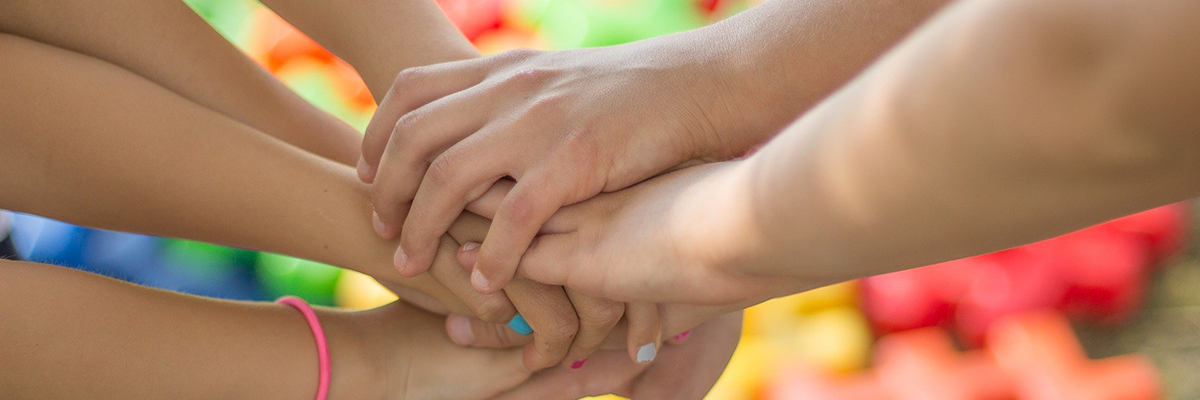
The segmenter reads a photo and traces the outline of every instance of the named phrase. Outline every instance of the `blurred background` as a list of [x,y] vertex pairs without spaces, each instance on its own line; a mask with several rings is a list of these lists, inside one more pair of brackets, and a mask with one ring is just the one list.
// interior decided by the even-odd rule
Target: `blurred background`
[[[759,305],[746,312],[743,341],[709,399],[905,399],[935,400],[1200,399],[1200,262],[1197,258],[1195,205],[1187,203],[1163,207],[1021,248],[833,286]],[[241,300],[271,300],[285,294],[298,295],[315,304],[367,309],[395,298],[364,275],[294,258],[193,242],[89,229],[28,215],[1,214],[0,237],[11,226],[11,239],[0,242],[0,256],[8,249],[23,259],[73,267],[141,284],[200,295]],[[485,55],[516,48],[559,49],[612,45],[700,27],[751,7],[759,0],[437,0],[443,11]],[[362,130],[375,110],[372,97],[352,69],[257,3],[248,0],[189,0],[185,1],[222,34],[310,102]]]

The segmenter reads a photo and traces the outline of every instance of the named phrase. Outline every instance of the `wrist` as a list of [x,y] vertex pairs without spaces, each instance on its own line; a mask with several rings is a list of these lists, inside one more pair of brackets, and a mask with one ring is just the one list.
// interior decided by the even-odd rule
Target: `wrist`
[[715,84],[707,107],[713,111],[718,136],[713,142],[711,153],[720,159],[739,157],[767,142],[802,113],[807,103],[800,98],[801,90],[796,85],[800,80],[778,73],[776,65],[787,59],[778,55],[789,50],[775,48],[771,42],[762,40],[743,26],[727,21],[696,30],[690,38],[693,42],[692,48],[704,49],[699,56],[710,73],[709,80]]
[[342,399],[346,398],[370,400],[386,398],[387,370],[378,350],[364,343],[364,338],[371,337],[372,331],[361,314],[325,309],[317,309],[316,311],[326,333],[331,360],[330,399]]
[[769,262],[778,258],[774,253],[779,251],[769,239],[753,197],[752,185],[755,183],[748,164],[742,161],[728,161],[693,168],[708,169],[696,183],[684,189],[670,220],[670,229],[686,263],[697,266],[707,279],[725,283],[721,287],[730,291],[722,296],[722,303],[741,303],[753,300],[761,300],[766,293],[773,295],[782,290],[784,276],[770,272]]

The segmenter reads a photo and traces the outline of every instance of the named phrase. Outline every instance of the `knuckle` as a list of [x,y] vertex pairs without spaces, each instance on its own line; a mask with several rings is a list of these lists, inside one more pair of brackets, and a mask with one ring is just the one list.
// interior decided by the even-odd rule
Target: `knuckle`
[[545,83],[549,81],[559,73],[553,69],[534,67],[536,68],[527,68],[519,70],[509,77],[508,81],[514,84],[523,85],[537,85]]
[[559,115],[565,108],[566,102],[563,97],[555,95],[542,96],[531,102],[526,110],[526,114],[529,114],[542,117],[554,117]]
[[397,133],[406,131],[415,127],[423,121],[426,113],[420,109],[410,111],[398,118],[393,130],[393,136]]
[[473,310],[479,319],[486,322],[499,324],[506,323],[512,316],[512,312],[510,308],[507,304],[507,300],[501,296],[491,296],[474,305]]
[[537,51],[530,49],[523,49],[515,49],[507,51],[501,54],[501,58],[513,60],[523,60],[528,59],[532,57],[538,53]]
[[436,184],[442,184],[449,181],[456,176],[456,163],[458,158],[454,153],[447,151],[434,159],[430,165],[427,178]]
[[589,327],[608,327],[615,326],[620,319],[624,316],[624,308],[621,303],[604,301],[593,305],[584,310],[580,313],[581,325]]
[[556,318],[555,321],[542,332],[547,338],[553,341],[568,341],[573,338],[578,333],[579,323],[576,318]]
[[532,218],[536,212],[536,205],[531,196],[523,193],[515,193],[505,200],[503,206],[506,216],[515,226],[519,226],[531,223],[533,223]]
[[409,88],[425,76],[426,72],[424,67],[411,67],[405,69],[398,73],[393,83],[392,88],[393,92],[397,93],[401,93]]

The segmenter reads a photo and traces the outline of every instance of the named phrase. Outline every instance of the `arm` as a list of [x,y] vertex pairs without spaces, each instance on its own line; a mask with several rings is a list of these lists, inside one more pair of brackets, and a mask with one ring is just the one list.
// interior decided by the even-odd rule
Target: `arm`
[[793,293],[848,279],[895,271],[1028,243],[1136,211],[1200,195],[1200,126],[1192,113],[1200,104],[1200,82],[1194,73],[1200,66],[1200,29],[1192,20],[1200,6],[1190,2],[1105,2],[1103,8],[1087,1],[979,0],[960,3],[930,23],[851,84],[810,112],[748,160],[684,169],[561,212],[550,222],[561,234],[544,237],[521,265],[528,277],[618,299],[738,304]]
[[268,0],[263,3],[289,22],[353,66],[361,75],[377,101],[384,99],[398,73],[408,68],[478,57],[478,53],[450,22],[432,0],[370,0],[358,1],[352,6],[295,0]]
[[[195,399],[228,398],[300,399],[313,397],[318,374],[316,348],[311,332],[298,312],[284,305],[214,300],[145,288],[70,269],[36,264],[0,260],[0,338],[0,397],[7,399],[85,398],[155,399],[160,398]],[[453,398],[486,398],[526,379],[517,353],[461,349],[442,337],[438,318],[395,302],[379,309],[356,313],[324,309],[316,310],[329,342],[332,367],[330,398],[381,399],[429,398],[430,392]],[[409,363],[421,363],[422,371],[409,370]],[[431,356],[450,361],[429,364]]]
[[353,165],[359,157],[361,138],[353,129],[330,115],[318,111],[270,75],[223,38],[180,1],[58,1],[14,0],[0,3],[0,31],[88,55],[122,67],[191,101],[300,148],[344,164]]
[[490,58],[406,70],[397,83],[406,95],[380,108],[367,131],[363,152],[367,165],[364,177],[376,177],[372,202],[391,231],[400,231],[408,267],[417,273],[430,264],[440,236],[458,214],[499,178],[510,176],[518,182],[497,212],[475,272],[486,293],[504,287],[537,232],[557,209],[604,193],[622,189],[693,160],[721,160],[739,156],[762,143],[857,72],[941,6],[945,0],[869,1],[774,0],[710,27],[618,46],[550,52],[517,51]]
[[[0,70],[8,78],[1,82],[0,111],[0,180],[6,187],[0,194],[0,207],[51,217],[83,225],[193,239],[287,254],[350,268],[428,294],[452,310],[497,321],[513,314],[510,304],[474,292],[465,281],[453,291],[428,275],[409,279],[398,276],[390,262],[394,244],[371,234],[370,209],[365,186],[355,178],[352,169],[289,145],[189,101],[127,71],[96,59],[24,39],[0,34]],[[462,273],[453,259],[456,244],[448,239],[443,271]]]
[[[479,53],[453,27],[433,2],[426,0],[372,0],[355,7],[338,7],[334,12],[328,3],[290,0],[267,0],[266,4],[286,19],[350,63],[360,72],[377,99],[382,99],[381,109],[390,110],[391,106],[410,95],[409,88],[395,85],[397,74],[404,69],[443,62],[477,58]],[[632,329],[627,337],[631,358],[636,358],[636,349],[648,345],[658,348],[662,338],[656,305],[648,304],[627,305],[521,279],[514,281],[503,292],[533,329],[533,338],[526,350],[526,364],[531,368],[543,368],[559,363],[569,366],[587,357],[599,347],[622,318],[628,320]],[[459,243],[482,240],[490,221],[469,213],[461,213],[449,233]],[[489,337],[502,339],[498,346],[526,344],[531,340],[503,327],[488,333]],[[454,268],[461,276],[442,275],[439,279],[449,285],[470,285],[465,270]],[[401,232],[383,230],[382,237],[393,238]],[[405,276],[417,276],[420,271],[404,270]],[[395,215],[376,209],[386,216]]]

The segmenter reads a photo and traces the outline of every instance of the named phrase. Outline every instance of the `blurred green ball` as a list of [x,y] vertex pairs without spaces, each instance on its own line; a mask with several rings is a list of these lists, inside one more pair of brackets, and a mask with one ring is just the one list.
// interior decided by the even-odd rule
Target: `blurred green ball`
[[300,297],[313,304],[335,306],[334,293],[342,272],[339,268],[324,264],[271,253],[260,253],[256,273],[266,295],[271,298],[275,298],[286,295],[292,295]]

